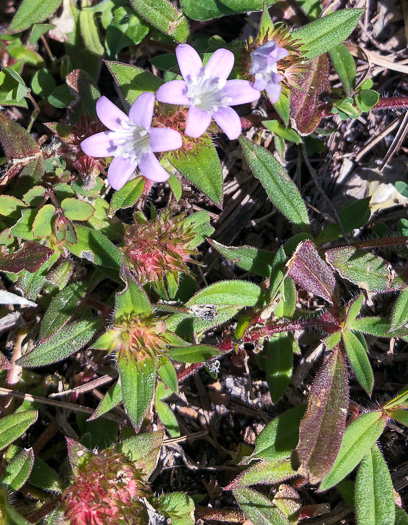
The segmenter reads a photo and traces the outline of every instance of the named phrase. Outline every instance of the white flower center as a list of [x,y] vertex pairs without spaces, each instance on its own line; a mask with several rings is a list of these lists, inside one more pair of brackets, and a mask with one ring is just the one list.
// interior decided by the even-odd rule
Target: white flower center
[[206,69],[202,69],[197,77],[188,75],[185,80],[187,87],[187,95],[191,102],[191,104],[206,112],[211,113],[217,112],[219,108],[227,106],[232,102],[232,98],[228,97],[223,94],[223,89],[227,81],[221,78],[212,76],[211,70]]
[[121,129],[119,130],[111,131],[113,143],[116,147],[114,154],[115,158],[119,156],[125,159],[128,159],[135,164],[139,163],[143,155],[152,151],[150,147],[150,143],[149,130],[142,127],[134,123],[131,120],[121,121]]

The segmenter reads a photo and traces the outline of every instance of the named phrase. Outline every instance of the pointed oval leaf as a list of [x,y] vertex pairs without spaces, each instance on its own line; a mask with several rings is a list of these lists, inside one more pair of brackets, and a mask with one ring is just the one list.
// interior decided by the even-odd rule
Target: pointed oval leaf
[[347,329],[349,325],[349,324],[354,321],[359,314],[361,309],[364,298],[364,294],[360,294],[360,295],[351,301],[350,302],[346,307],[347,314],[346,315],[346,319],[344,325]]
[[146,292],[136,282],[136,281],[124,265],[122,267],[120,276],[126,285],[125,289],[115,295],[115,320],[117,321],[126,316],[138,315],[143,314],[148,314],[152,312],[152,308]]
[[316,20],[299,29],[293,33],[293,37],[299,39],[303,44],[301,48],[307,58],[312,59],[332,49],[343,42],[352,32],[355,28],[359,20],[365,9],[343,9],[322,18]]
[[292,375],[293,357],[293,338],[291,334],[285,334],[277,334],[266,343],[263,350],[259,355],[259,362],[263,362],[261,368],[265,370],[271,396],[273,403],[277,403],[284,393],[290,381]]
[[78,241],[76,244],[70,244],[66,245],[67,249],[73,254],[77,256],[88,260],[97,265],[109,268],[114,268],[118,269],[121,267],[122,261],[121,255],[116,247],[106,236],[99,232],[85,226],[80,225],[76,225],[76,229]]
[[224,0],[220,2],[217,0],[183,0],[182,4],[184,8],[184,12],[190,19],[203,21],[210,20],[224,16],[239,13],[244,13],[248,11],[261,11],[264,5],[269,6],[273,4],[276,0],[268,0],[264,2],[261,0]]
[[358,337],[349,330],[345,330],[342,335],[345,348],[352,368],[360,384],[370,397],[374,384],[374,377],[371,365],[367,355],[366,349],[364,347],[361,343]]
[[48,247],[36,242],[26,242],[22,248],[15,252],[8,254],[2,254],[0,262],[0,270],[14,273],[18,273],[23,270],[33,273],[37,271],[51,256],[54,252]]
[[87,421],[91,421],[99,417],[118,405],[122,400],[122,391],[121,386],[119,382],[115,382],[110,388],[98,405],[96,409],[93,414],[89,417]]
[[297,475],[297,472],[292,468],[291,461],[288,457],[287,459],[273,460],[263,460],[254,464],[234,479],[224,490],[234,490],[238,488],[246,487],[259,484],[275,484],[292,478]]
[[320,256],[314,243],[310,240],[306,240],[299,244],[295,252],[287,264],[288,274],[293,280],[297,284],[307,291],[312,293],[321,297],[333,305],[333,300],[336,295],[336,280],[333,271]]
[[9,463],[5,469],[1,483],[6,485],[9,490],[19,490],[27,480],[31,473],[34,462],[34,453],[32,448],[24,449]]
[[223,178],[221,165],[215,148],[208,134],[202,136],[194,151],[185,154],[179,151],[171,152],[167,155],[168,161],[187,179],[192,182],[195,186],[206,194],[217,206],[221,207],[222,203]]
[[271,269],[273,258],[273,253],[250,246],[229,247],[221,244],[214,240],[209,239],[208,241],[218,252],[241,268],[263,277],[269,277],[271,273]]
[[20,215],[20,210],[25,208],[25,203],[13,196],[9,195],[0,195],[0,215],[14,218],[18,218]]
[[372,335],[378,337],[383,337],[387,338],[392,337],[406,337],[408,334],[408,328],[403,328],[397,329],[392,332],[389,332],[389,320],[384,318],[378,317],[363,317],[354,320],[349,324],[348,328],[356,331],[360,331],[366,334]]
[[184,16],[174,5],[167,0],[155,0],[153,3],[148,0],[131,0],[131,5],[139,15],[160,31],[181,43],[185,42],[189,35],[189,29],[186,18]]
[[264,295],[260,287],[250,282],[239,280],[230,280],[228,281],[220,281],[205,288],[192,297],[186,304],[188,306],[199,305],[203,304],[241,306],[241,307],[250,306],[254,306],[262,302]]
[[173,360],[185,363],[198,363],[206,361],[223,353],[219,348],[207,345],[190,345],[192,346],[176,347],[172,347],[166,351],[166,355]]
[[239,139],[244,155],[255,177],[259,179],[272,203],[279,209],[279,211],[302,230],[308,232],[310,229],[310,225],[306,206],[295,183],[290,179],[283,167],[279,163],[268,151],[245,138],[242,135]]
[[174,366],[170,360],[165,357],[164,356],[158,369],[158,373],[160,378],[163,382],[169,389],[175,393],[179,392],[178,391],[178,385],[177,374],[175,370]]
[[380,411],[375,411],[364,414],[350,424],[346,429],[338,455],[334,464],[330,471],[322,481],[319,488],[319,492],[327,490],[335,485],[350,473],[370,450],[382,433],[385,427],[386,422],[386,418]]
[[390,473],[383,457],[377,445],[374,445],[370,451],[362,460],[357,474],[355,486],[355,510],[358,525],[394,525],[395,521],[395,514],[394,491]]
[[149,408],[154,395],[156,384],[156,366],[154,361],[150,358],[138,359],[132,356],[121,357],[118,363],[124,405],[134,428],[138,431]]
[[287,518],[283,515],[279,509],[273,505],[271,501],[265,496],[256,491],[245,488],[241,488],[233,491],[234,496],[245,515],[249,519],[252,524],[261,525],[291,525]]
[[80,303],[84,297],[88,283],[77,282],[68,286],[53,298],[43,318],[40,330],[40,340],[46,340],[62,328],[77,311]]
[[354,60],[351,54],[345,45],[341,44],[335,47],[329,52],[330,58],[342,84],[345,92],[347,96],[351,96],[354,90],[356,77],[356,68]]
[[7,30],[8,34],[18,33],[31,27],[31,25],[39,23],[49,18],[58,8],[62,2],[62,0],[24,0],[20,6]]
[[28,411],[19,412],[7,416],[0,420],[0,451],[17,439],[37,420],[38,414],[37,410],[26,410]]
[[27,354],[18,360],[19,366],[30,367],[45,366],[65,359],[85,346],[92,338],[102,325],[102,320],[85,320],[74,322],[65,326],[58,332],[46,341],[40,344]]
[[342,354],[337,348],[323,365],[312,384],[307,411],[300,425],[299,442],[296,452],[297,459],[300,464],[299,473],[309,478],[312,484],[316,483],[322,479],[329,471],[334,462],[339,451],[345,429],[348,406],[348,386],[346,365]]
[[395,303],[392,312],[390,324],[389,331],[392,332],[401,328],[408,328],[408,286],[402,290],[402,291]]
[[265,427],[256,439],[254,452],[241,463],[246,464],[253,459],[275,460],[288,458],[293,450],[297,446],[299,438],[299,428],[300,422],[305,412],[306,407],[303,405],[299,405],[285,412],[277,417]]
[[159,87],[163,84],[162,80],[154,75],[136,66],[110,61],[105,61],[105,62],[115,81],[125,97],[129,104],[132,104],[139,95],[145,92],[156,92]]
[[145,185],[146,179],[143,177],[138,177],[133,179],[128,182],[119,190],[114,193],[110,202],[109,209],[109,216],[111,217],[120,209],[128,208],[133,206],[137,201],[142,193]]
[[129,456],[129,457],[137,466],[143,470],[147,478],[152,474],[157,464],[165,435],[164,431],[156,431],[152,432],[140,433],[137,435],[121,442],[118,446],[119,450]]

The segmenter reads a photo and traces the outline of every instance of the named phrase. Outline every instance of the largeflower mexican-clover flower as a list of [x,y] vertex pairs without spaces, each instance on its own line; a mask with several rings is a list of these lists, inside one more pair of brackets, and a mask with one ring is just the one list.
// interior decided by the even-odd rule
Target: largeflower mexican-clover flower
[[277,62],[282,59],[288,56],[289,52],[285,49],[280,47],[272,40],[256,48],[251,54],[251,67],[248,72],[255,77],[254,88],[260,91],[266,91],[272,103],[275,103],[279,100],[282,88],[280,82],[285,78],[277,72]]
[[210,58],[205,67],[198,53],[190,46],[186,44],[181,44],[176,47],[176,54],[180,70],[184,80],[178,80],[170,81],[160,86],[156,93],[156,99],[160,102],[191,107],[188,112],[185,134],[197,139],[208,129],[212,118],[231,140],[238,138],[242,130],[240,119],[238,115],[230,106],[256,101],[260,96],[260,92],[256,90],[251,82],[244,80],[227,80],[234,64],[234,54],[226,49],[218,49]]
[[98,99],[96,106],[96,111],[99,118],[110,131],[101,132],[87,138],[81,143],[81,147],[85,154],[94,157],[105,157],[114,156],[108,170],[108,181],[115,190],[120,189],[129,179],[137,167],[147,179],[156,182],[164,182],[169,178],[169,174],[161,165],[154,153],[163,152],[177,149],[182,146],[182,137],[177,131],[167,128],[151,128],[154,109],[155,97],[153,93],[147,92],[141,94],[135,101],[131,107],[128,116],[104,96]]

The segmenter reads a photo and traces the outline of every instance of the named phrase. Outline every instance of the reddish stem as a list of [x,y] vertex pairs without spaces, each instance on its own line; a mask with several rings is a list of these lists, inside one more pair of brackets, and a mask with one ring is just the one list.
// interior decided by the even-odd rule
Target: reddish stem
[[400,96],[402,97],[384,97],[380,99],[373,109],[379,109],[383,110],[388,109],[403,109],[408,108],[408,97]]

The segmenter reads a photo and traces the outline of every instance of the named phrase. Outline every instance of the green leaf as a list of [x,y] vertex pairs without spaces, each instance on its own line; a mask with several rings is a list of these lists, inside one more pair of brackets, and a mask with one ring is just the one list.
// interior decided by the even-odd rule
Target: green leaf
[[64,484],[59,477],[58,474],[37,455],[35,458],[34,465],[31,474],[29,478],[29,483],[34,486],[42,489],[48,491],[63,492]]
[[168,388],[175,393],[179,392],[178,391],[178,385],[177,374],[173,365],[171,361],[167,357],[163,357],[160,362],[158,370],[159,377]]
[[93,414],[89,417],[87,421],[91,421],[99,417],[118,405],[122,400],[122,391],[121,386],[119,382],[115,382],[110,388],[98,405],[96,409]]
[[68,198],[61,201],[61,206],[64,211],[64,215],[70,220],[85,221],[89,219],[93,214],[95,210],[93,206],[89,203],[82,200],[77,199],[73,198]]
[[124,356],[118,362],[124,406],[137,433],[149,408],[153,397],[156,385],[156,369],[155,362],[150,358],[137,359],[132,356]]
[[9,217],[16,218],[20,217],[20,211],[27,206],[19,199],[13,196],[9,195],[0,195],[0,215]]
[[158,510],[167,517],[171,519],[171,525],[194,525],[195,521],[194,516],[194,512],[195,508],[194,501],[191,497],[184,493],[180,492],[172,492],[174,493],[164,494],[158,498]]
[[128,208],[133,206],[137,201],[142,193],[145,185],[146,179],[143,177],[138,177],[135,179],[133,179],[125,184],[121,189],[115,192],[110,202],[109,211],[109,216],[111,217],[120,209]]
[[221,165],[215,148],[211,140],[208,135],[200,136],[200,141],[197,145],[194,150],[184,155],[179,152],[170,152],[167,156],[168,160],[182,175],[193,183],[196,187],[202,191],[218,206],[222,206],[222,187],[223,181]]
[[155,0],[153,3],[147,0],[131,0],[131,4],[137,13],[151,24],[151,25],[180,43],[184,43],[189,36],[189,30],[186,18],[182,14],[179,10],[174,7],[168,0]]
[[254,452],[241,463],[247,464],[253,459],[275,460],[288,458],[296,447],[299,439],[299,428],[300,422],[304,414],[306,406],[299,405],[283,413],[270,422],[262,431],[256,439]]
[[117,248],[109,241],[105,235],[90,228],[80,225],[76,225],[76,229],[78,240],[77,244],[70,244],[66,246],[71,253],[81,258],[87,259],[97,265],[109,268],[113,268],[120,269],[122,262],[122,258]]
[[346,319],[344,323],[344,328],[348,328],[350,324],[351,323],[355,320],[360,311],[361,310],[364,298],[364,296],[361,292],[361,294],[351,301],[350,302],[346,307]]
[[368,112],[378,103],[380,96],[376,91],[369,89],[363,89],[357,93],[356,98],[355,96],[355,101],[358,107],[364,112]]
[[362,386],[369,396],[371,396],[374,383],[374,377],[370,362],[368,358],[366,350],[360,341],[360,339],[352,332],[348,330],[344,330],[342,335],[345,348],[352,368],[361,386]]
[[394,525],[395,521],[395,513],[394,492],[390,473],[382,455],[377,445],[374,445],[368,454],[362,459],[355,482],[355,510],[358,525]]
[[244,13],[248,11],[263,11],[263,5],[270,6],[277,0],[267,0],[263,3],[262,0],[224,0],[220,2],[216,0],[182,0],[182,4],[184,8],[184,12],[190,19],[204,21],[224,16],[231,15],[238,13]]
[[193,296],[185,305],[189,306],[204,304],[240,306],[240,307],[253,306],[263,301],[264,294],[258,286],[250,282],[239,280],[231,280],[229,281],[220,281],[209,286],[203,289]]
[[408,411],[403,409],[397,408],[397,409],[387,412],[389,416],[390,417],[399,423],[404,425],[408,427]]
[[34,462],[34,457],[33,448],[24,449],[9,463],[5,469],[1,483],[6,486],[10,490],[19,490],[27,480],[32,470]]
[[294,38],[298,39],[303,43],[301,50],[307,59],[313,59],[331,50],[344,41],[353,31],[357,25],[359,19],[364,12],[364,9],[343,9],[322,18],[316,20],[297,30],[292,34]]
[[192,346],[180,347],[173,347],[166,350],[166,355],[170,358],[174,360],[186,363],[200,363],[222,354],[221,349],[207,345],[190,345]]
[[39,23],[49,18],[58,8],[62,2],[62,0],[24,0],[20,6],[7,30],[7,33],[12,34],[21,32],[29,28],[33,24]]
[[[392,334],[388,333],[389,325],[388,319],[384,319],[379,317],[365,317],[357,319],[348,324],[348,329],[360,331],[367,334],[379,337],[393,337],[397,336],[397,333]],[[405,333],[408,334],[408,330],[405,330]]]
[[29,427],[37,420],[38,414],[37,410],[26,410],[28,411],[17,412],[0,419],[0,451],[24,434]]
[[104,53],[104,48],[102,44],[99,28],[95,18],[95,14],[92,8],[82,8],[79,12],[79,16],[78,20],[80,33],[84,47],[82,51],[89,54],[92,59],[91,59],[87,69],[91,76],[96,80],[98,76],[99,66],[97,59],[101,59]]
[[401,292],[394,305],[392,311],[391,319],[389,329],[390,333],[401,328],[408,328],[407,324],[408,324],[408,287],[405,287]]
[[40,330],[40,339],[44,341],[60,330],[78,310],[78,306],[83,299],[86,292],[87,283],[77,282],[68,286],[53,298],[43,318]]
[[273,133],[278,135],[288,141],[293,142],[297,144],[302,144],[302,139],[294,130],[285,128],[278,120],[266,120],[261,122],[267,129]]
[[240,306],[217,306],[214,310],[214,315],[209,318],[203,318],[196,316],[192,313],[185,314],[183,313],[173,315],[166,320],[166,325],[168,330],[175,331],[179,334],[187,334],[196,333],[222,324],[235,316],[242,307]]
[[304,231],[310,231],[310,226],[306,206],[294,182],[289,178],[284,169],[269,152],[262,147],[256,145],[247,139],[241,136],[239,140],[243,150],[246,159],[255,177],[259,179],[272,203],[291,221]]
[[140,433],[137,435],[121,442],[118,446],[119,450],[127,455],[132,461],[140,466],[148,479],[156,467],[159,456],[165,435],[163,430],[152,432]]
[[250,246],[229,247],[221,244],[214,240],[209,239],[209,242],[218,252],[241,268],[263,277],[269,277],[271,273],[271,269],[273,257],[272,253],[265,250],[258,249]]
[[55,79],[52,75],[46,68],[39,70],[35,73],[31,82],[31,87],[33,92],[37,95],[43,98],[47,98],[53,91],[57,86]]
[[36,24],[34,25],[33,25],[30,37],[30,44],[32,44],[33,45],[37,43],[41,36],[45,34],[49,31],[55,27],[55,25],[53,24]]
[[245,515],[249,519],[252,524],[261,525],[290,525],[290,523],[286,517],[282,514],[278,508],[273,505],[271,501],[265,496],[256,491],[246,488],[241,488],[233,491],[234,496]]
[[375,411],[364,414],[354,421],[346,428],[339,453],[333,466],[321,483],[319,488],[319,492],[325,491],[334,486],[350,473],[370,450],[382,433],[386,424],[386,418],[380,411]]
[[122,267],[121,276],[126,285],[125,289],[115,295],[115,322],[126,316],[133,316],[143,314],[148,314],[152,312],[152,308],[146,292],[136,283],[136,281],[130,273],[125,267]]
[[23,199],[24,203],[28,205],[28,206],[32,206],[36,207],[37,206],[43,201],[46,190],[43,186],[34,186],[24,194]]
[[63,109],[68,107],[75,99],[71,92],[69,88],[65,83],[56,87],[52,92],[47,98],[48,102],[55,107]]
[[356,284],[360,287],[368,291],[379,292],[383,292],[401,287],[404,281],[402,277],[395,277],[388,262],[382,258],[362,250],[351,247],[340,247],[331,249],[326,252],[326,260],[342,277]]
[[284,393],[290,381],[292,375],[293,353],[293,338],[291,334],[283,334],[276,335],[267,342],[259,356],[258,362],[262,364],[261,369],[265,370],[271,396],[272,402],[277,403]]
[[273,104],[275,109],[280,117],[284,121],[285,127],[289,125],[290,100],[290,95],[291,93],[289,89],[284,86],[283,85],[281,94],[279,100]]
[[344,88],[344,90],[347,96],[351,96],[354,90],[356,77],[356,68],[354,60],[351,54],[345,45],[339,44],[329,52],[330,58],[337,73]]
[[176,418],[173,412],[168,405],[161,400],[172,394],[171,390],[167,389],[163,383],[159,382],[157,386],[156,392],[155,405],[158,415],[160,419],[165,426],[171,437],[176,437],[180,436],[180,432],[178,423]]
[[65,359],[85,346],[90,341],[102,324],[102,320],[82,320],[71,323],[65,326],[45,342],[41,343],[30,352],[19,359],[18,366],[29,367],[45,366]]
[[52,204],[46,204],[39,210],[34,220],[32,229],[34,237],[46,237],[52,235],[52,222],[56,209]]
[[334,462],[339,451],[345,429],[349,398],[346,364],[342,353],[337,348],[324,363],[313,382],[309,398],[307,411],[300,425],[299,442],[296,452],[296,459],[300,466],[298,470],[299,474],[308,477],[310,482],[314,484],[321,480],[329,471]]
[[233,490],[240,488],[258,484],[273,484],[281,482],[296,476],[296,471],[292,468],[290,459],[268,460],[263,460],[251,466],[246,470],[235,478],[224,490]]
[[116,83],[125,97],[129,104],[132,104],[139,95],[145,92],[156,92],[159,87],[163,84],[162,80],[150,73],[138,67],[117,62],[105,61],[106,64]]

